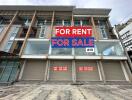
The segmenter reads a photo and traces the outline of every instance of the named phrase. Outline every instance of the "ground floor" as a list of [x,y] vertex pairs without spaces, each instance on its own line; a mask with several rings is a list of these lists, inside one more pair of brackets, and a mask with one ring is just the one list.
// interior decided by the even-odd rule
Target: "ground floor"
[[29,82],[31,83],[23,83],[19,82],[21,83],[16,83],[13,85],[6,87],[8,86],[0,86],[0,100],[132,100],[132,85],[128,84],[122,85],[110,85],[92,84],[82,85],[58,84],[54,83],[50,84],[40,83],[39,82],[35,83]]
[[39,60],[33,59],[25,59],[24,61],[23,59],[23,64],[21,67],[21,69],[19,75],[18,80],[34,80],[59,82],[59,81],[62,82],[77,82],[96,81],[100,81],[104,82],[109,81],[130,81],[131,79],[131,73],[128,66],[126,61],[116,60],[54,60],[43,60],[37,59]]

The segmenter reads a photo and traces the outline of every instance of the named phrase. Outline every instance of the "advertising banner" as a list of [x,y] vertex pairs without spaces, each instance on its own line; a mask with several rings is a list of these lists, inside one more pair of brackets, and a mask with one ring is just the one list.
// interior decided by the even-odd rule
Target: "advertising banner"
[[55,28],[55,31],[56,37],[91,37],[92,35],[92,27],[88,26],[90,27],[86,26],[77,26],[79,27],[75,26],[74,27],[72,26],[67,27],[61,26],[63,27],[59,26]]
[[55,37],[51,39],[51,44],[52,48],[83,48],[90,47],[94,47],[94,38],[93,37],[81,38],[67,38]]

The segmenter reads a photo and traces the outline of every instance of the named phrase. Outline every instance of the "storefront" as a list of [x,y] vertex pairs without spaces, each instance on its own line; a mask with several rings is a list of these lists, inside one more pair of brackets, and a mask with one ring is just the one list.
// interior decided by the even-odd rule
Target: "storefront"
[[18,56],[14,54],[1,51],[0,52],[0,83],[6,83],[13,82],[17,80],[21,65],[20,67],[20,60]]
[[72,61],[70,60],[52,60],[51,59],[50,63],[49,67],[50,65],[49,77],[49,81],[72,81]]
[[76,70],[76,80],[79,81],[99,81],[100,80],[99,75],[98,67],[97,66],[97,62],[95,61],[89,61],[91,60],[88,61],[84,60],[80,61],[82,60],[78,60],[75,62]]
[[22,75],[22,80],[44,80],[45,75],[46,61],[42,60],[26,60],[26,62],[24,66],[23,77]]
[[106,81],[125,81],[125,79],[126,81],[125,76],[123,72],[123,69],[122,69],[120,61],[103,61],[102,64],[104,71]]

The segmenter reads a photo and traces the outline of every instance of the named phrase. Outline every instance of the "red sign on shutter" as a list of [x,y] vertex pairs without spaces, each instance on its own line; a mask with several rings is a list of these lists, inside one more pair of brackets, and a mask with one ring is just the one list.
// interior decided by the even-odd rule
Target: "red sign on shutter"
[[93,71],[93,67],[89,66],[82,66],[77,69],[80,71]]
[[66,66],[57,66],[53,67],[53,70],[56,71],[67,71],[68,69],[68,67]]
[[56,71],[57,71],[57,67],[53,67],[53,70]]

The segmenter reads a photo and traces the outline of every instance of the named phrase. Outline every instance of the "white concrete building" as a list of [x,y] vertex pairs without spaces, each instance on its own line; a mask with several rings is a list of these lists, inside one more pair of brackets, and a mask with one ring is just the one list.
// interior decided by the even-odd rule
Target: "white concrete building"
[[130,19],[126,24],[125,22],[125,27],[120,30],[119,31],[119,35],[121,38],[121,40],[125,47],[131,59],[132,59],[132,19]]

